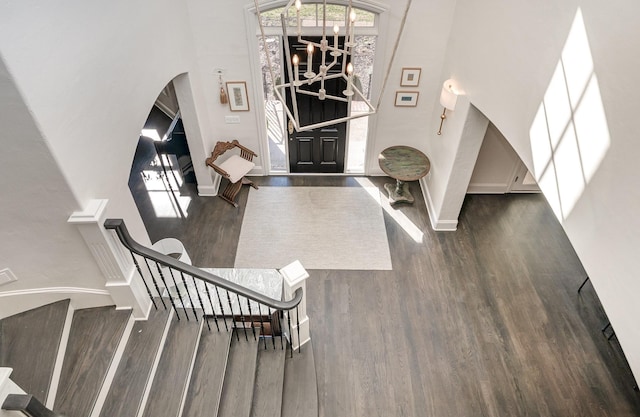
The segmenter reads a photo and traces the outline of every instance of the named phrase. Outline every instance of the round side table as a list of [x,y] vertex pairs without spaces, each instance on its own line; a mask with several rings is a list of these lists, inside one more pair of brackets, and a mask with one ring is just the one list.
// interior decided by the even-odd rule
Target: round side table
[[388,192],[391,206],[402,202],[410,204],[414,202],[414,198],[409,191],[407,182],[412,181],[416,181],[425,176],[430,171],[430,160],[424,153],[412,147],[399,145],[387,148],[380,153],[378,158],[380,167],[387,175],[396,180],[396,184],[385,184],[384,188]]
[[[165,255],[170,256],[180,261],[189,265],[193,264],[183,244],[180,240],[173,238],[163,238],[152,245],[151,248]],[[178,280],[177,286],[171,285],[166,289],[172,297],[177,297],[186,294],[187,290],[184,283]],[[170,268],[162,266],[161,269],[164,276],[168,279],[170,275]]]

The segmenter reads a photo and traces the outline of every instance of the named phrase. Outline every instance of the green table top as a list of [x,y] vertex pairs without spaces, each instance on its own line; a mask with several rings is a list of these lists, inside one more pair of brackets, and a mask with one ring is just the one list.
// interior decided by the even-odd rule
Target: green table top
[[381,169],[388,175],[396,180],[405,181],[415,181],[425,176],[430,171],[430,160],[424,153],[414,148],[407,146],[400,145],[387,148],[381,152],[378,158]]

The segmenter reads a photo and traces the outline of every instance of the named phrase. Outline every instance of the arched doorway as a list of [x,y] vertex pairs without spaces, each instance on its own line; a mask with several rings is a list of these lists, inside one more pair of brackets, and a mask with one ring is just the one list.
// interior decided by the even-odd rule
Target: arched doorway
[[493,123],[489,123],[476,162],[467,191],[471,194],[494,194],[517,193],[539,193],[540,189],[534,178],[507,140]]
[[171,80],[159,94],[151,109],[142,129],[132,163],[128,185],[142,218],[149,231],[149,222],[170,219],[187,218],[192,195],[197,193],[197,182],[175,88]]

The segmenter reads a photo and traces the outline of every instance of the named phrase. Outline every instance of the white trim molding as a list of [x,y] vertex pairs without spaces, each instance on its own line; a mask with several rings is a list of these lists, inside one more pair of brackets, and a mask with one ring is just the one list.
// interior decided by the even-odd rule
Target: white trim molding
[[508,191],[509,184],[505,183],[470,183],[467,190],[467,194],[504,194]]
[[75,224],[102,272],[106,281],[105,286],[118,309],[132,309],[134,317],[138,319],[147,319],[151,307],[151,301],[145,291],[141,276],[137,276],[131,255],[124,247],[113,232],[105,229],[104,224],[106,217],[106,208],[108,200],[97,200],[90,201],[85,210],[73,213],[67,221],[71,224]]
[[433,230],[438,231],[456,231],[457,229],[458,219],[447,220],[439,219],[437,218],[435,206],[434,206],[425,177],[418,180],[423,194],[429,217],[431,224]]
[[44,305],[66,299],[70,299],[75,309],[113,305],[114,303],[108,290],[80,287],[61,287],[48,287],[32,288],[0,292],[0,303],[2,307],[0,318],[6,317]]
[[202,197],[210,197],[217,196],[218,194],[219,187],[220,183],[220,179],[218,177],[217,181],[213,180],[215,185],[211,186],[207,185],[203,186],[198,185],[198,195]]
[[[380,14],[387,11],[389,8],[385,5],[377,1],[372,0],[368,1],[358,0],[353,0],[352,5],[357,8]],[[269,10],[287,5],[287,0],[268,0],[259,5],[261,12]],[[348,0],[332,0],[327,3],[333,5],[339,5],[348,6],[349,4]],[[245,6],[245,11],[256,14],[256,9],[255,4],[252,3]]]

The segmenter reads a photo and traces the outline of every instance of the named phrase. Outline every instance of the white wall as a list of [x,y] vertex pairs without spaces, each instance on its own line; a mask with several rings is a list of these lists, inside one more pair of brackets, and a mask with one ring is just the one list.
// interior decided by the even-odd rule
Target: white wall
[[449,112],[443,126],[441,136],[431,132],[432,128],[427,135],[431,134],[437,138],[427,142],[427,152],[431,157],[432,165],[429,174],[420,181],[424,193],[432,228],[438,231],[452,231],[457,229],[458,218],[476,161],[487,129],[488,119],[474,106],[470,103],[468,96],[460,95],[457,100],[455,111]]
[[[70,286],[104,290],[104,279],[75,226],[66,223],[70,213],[84,209],[91,199],[108,198],[107,216],[124,218],[133,237],[142,243],[150,242],[126,184],[140,131],[158,94],[174,76],[193,70],[194,58],[186,5],[167,0],[152,0],[133,2],[121,0],[103,4],[78,0],[47,2],[28,0],[0,4],[0,57],[2,62],[0,96],[3,143],[0,171],[3,202],[0,213],[3,237],[0,248],[0,268],[10,267],[20,281],[1,287],[2,292],[53,286]],[[198,73],[189,78],[192,94],[182,94],[197,104],[204,93],[198,83]],[[205,153],[201,137],[190,137],[190,150],[202,160]],[[206,116],[189,118],[184,124],[206,122]]]
[[[262,86],[252,79],[251,56],[257,56],[258,49],[256,36],[247,36],[245,6],[253,1],[221,0],[214,3],[204,0],[186,0],[189,16],[197,65],[196,70],[201,78],[201,88],[205,92],[199,105],[207,113],[209,121],[203,132],[204,147],[209,155],[217,142],[237,139],[242,144],[257,152],[259,156],[254,161],[258,167],[253,172],[262,173],[265,157],[261,149],[259,127],[264,126],[258,119],[257,106],[262,106]],[[250,112],[231,112],[228,104],[220,104],[219,99],[219,83],[218,76],[214,74],[214,69],[223,69],[223,81],[245,81],[247,84]],[[225,124],[224,115],[240,116],[240,124]],[[259,67],[256,72],[260,75]]]
[[[640,196],[635,169],[640,149],[638,138],[637,110],[640,106],[640,90],[633,82],[640,60],[640,32],[636,17],[640,12],[640,4],[633,1],[619,1],[612,7],[604,7],[601,2],[591,0],[558,2],[550,0],[532,2],[484,1],[458,0],[442,77],[453,76],[465,91],[470,101],[498,127],[537,179],[545,195],[556,212],[589,275],[610,319],[635,375],[640,378],[640,328],[637,324],[640,308],[637,297],[640,292],[638,249],[640,245],[640,221],[637,215]],[[431,143],[440,140],[432,136]]]
[[[20,293],[26,289],[58,287],[83,288],[104,288],[104,280],[88,249],[74,226],[67,224],[67,218],[77,207],[77,202],[72,193],[31,115],[25,105],[4,64],[0,58],[0,125],[2,129],[2,150],[0,154],[0,193],[2,200],[0,207],[0,269],[10,268],[18,280],[0,287],[0,317],[15,311],[9,307],[10,301],[2,293]],[[31,306],[39,305],[36,299]]]
[[62,3],[29,0],[0,6],[0,50],[22,93],[29,110],[34,116],[79,204],[81,210],[91,198],[109,198],[109,216],[125,218],[133,236],[143,241],[148,239],[131,195],[125,191],[129,173],[139,134],[156,97],[169,81],[179,74],[190,70],[193,63],[190,35],[185,5],[167,0],[128,1],[118,0],[106,5],[78,0],[68,0]]
[[[369,151],[365,162],[366,172],[371,175],[384,175],[378,165],[378,154],[387,147],[400,144],[412,146],[423,151],[430,157],[427,140],[431,116],[435,107],[434,97],[439,96],[441,83],[445,80],[440,76],[455,5],[454,2],[427,2],[414,0],[411,4],[396,56],[392,63],[387,84],[376,115],[370,117]],[[376,50],[376,67],[374,72],[372,102],[377,103],[393,50],[406,4],[406,0],[401,2],[387,2],[389,11],[381,16],[381,29]],[[400,87],[402,67],[417,67],[422,69],[419,87]],[[394,107],[396,91],[419,91],[417,107]]]

